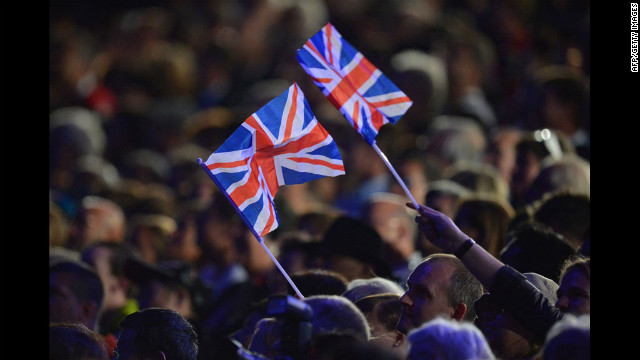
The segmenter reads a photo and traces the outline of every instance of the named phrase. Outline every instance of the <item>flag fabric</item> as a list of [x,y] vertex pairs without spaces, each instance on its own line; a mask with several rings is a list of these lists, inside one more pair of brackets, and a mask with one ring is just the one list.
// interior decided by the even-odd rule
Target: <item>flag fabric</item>
[[297,50],[297,59],[301,65],[328,99],[345,117],[357,132],[361,134],[369,144],[373,145],[380,128],[387,123],[395,124],[404,114],[412,104],[411,100],[400,90],[376,67],[340,35],[332,24],[328,23],[321,30],[308,40],[302,48]]
[[298,85],[294,83],[282,94],[275,98],[248,118],[230,136],[204,163],[214,177],[218,185],[236,206],[249,225],[253,226],[256,234],[262,236],[278,228],[278,218],[273,199],[279,187],[285,185],[299,184],[327,176],[337,176],[345,173],[343,162],[336,144],[333,139],[317,120]]

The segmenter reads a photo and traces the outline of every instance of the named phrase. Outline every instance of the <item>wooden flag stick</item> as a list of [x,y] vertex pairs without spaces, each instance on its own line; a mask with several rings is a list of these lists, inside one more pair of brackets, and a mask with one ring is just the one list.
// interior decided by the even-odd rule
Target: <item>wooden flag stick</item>
[[221,185],[216,178],[211,172],[208,167],[204,163],[201,158],[198,158],[197,161],[199,165],[203,168],[216,185],[221,191],[225,196],[230,203],[241,217],[254,236],[258,241],[280,271],[292,287],[296,293],[300,300],[304,300],[304,297],[299,290],[285,270],[282,267],[270,250],[264,243],[264,239],[257,233],[255,229],[252,225],[240,210]]
[[410,192],[402,179],[398,174],[387,158],[384,154],[379,148],[375,142],[371,145],[387,166],[401,186],[406,194],[410,199],[413,203],[416,209],[419,209],[420,207]]

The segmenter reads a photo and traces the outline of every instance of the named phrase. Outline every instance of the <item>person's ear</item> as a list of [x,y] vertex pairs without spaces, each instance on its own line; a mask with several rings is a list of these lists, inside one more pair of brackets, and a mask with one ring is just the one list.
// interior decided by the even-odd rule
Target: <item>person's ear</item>
[[460,303],[455,306],[453,311],[452,318],[458,321],[462,321],[467,310],[467,307],[465,303]]

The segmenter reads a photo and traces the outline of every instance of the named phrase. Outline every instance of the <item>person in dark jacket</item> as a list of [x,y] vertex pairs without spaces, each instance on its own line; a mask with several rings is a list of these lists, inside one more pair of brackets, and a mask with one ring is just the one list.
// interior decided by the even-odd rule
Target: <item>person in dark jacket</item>
[[[544,294],[529,282],[523,274],[500,261],[479,246],[475,246],[475,242],[457,227],[451,219],[439,212],[425,206],[421,206],[417,209],[419,213],[416,219],[419,228],[430,242],[448,252],[458,257],[469,270],[495,298],[497,303],[521,325],[530,332],[536,336],[544,338],[551,327],[559,320],[565,317],[568,307],[561,307],[547,299]],[[582,294],[590,297],[590,292],[586,288],[589,284],[573,282],[573,285],[585,287]],[[560,281],[561,285],[565,280],[566,271]],[[415,209],[413,203],[407,203],[408,207]],[[583,260],[590,264],[590,260]]]

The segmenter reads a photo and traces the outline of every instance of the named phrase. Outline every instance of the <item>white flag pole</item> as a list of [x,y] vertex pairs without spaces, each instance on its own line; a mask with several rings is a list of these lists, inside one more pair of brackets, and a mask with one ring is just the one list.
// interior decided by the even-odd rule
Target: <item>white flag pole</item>
[[416,210],[420,208],[420,207],[410,192],[402,179],[388,160],[386,156],[379,148],[375,142],[372,145],[373,148],[378,154],[389,169],[401,186],[406,194],[410,199],[414,205]]
[[227,199],[236,210],[252,233],[280,271],[284,276],[296,293],[300,300],[304,300],[304,297],[299,290],[287,273],[282,267],[270,250],[264,243],[264,239],[257,233],[255,229],[252,225],[246,218],[242,212],[238,208],[215,177],[204,163],[201,158],[198,158],[197,161],[199,165],[203,168],[216,185],[227,198]]

